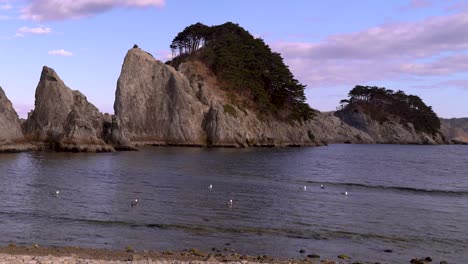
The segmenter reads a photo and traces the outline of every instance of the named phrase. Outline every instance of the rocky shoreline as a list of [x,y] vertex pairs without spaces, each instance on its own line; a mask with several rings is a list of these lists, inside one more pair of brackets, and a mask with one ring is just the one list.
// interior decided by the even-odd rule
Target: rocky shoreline
[[[24,263],[39,264],[64,263],[71,264],[86,263],[93,264],[122,263],[132,263],[175,264],[181,264],[230,263],[234,264],[274,263],[282,264],[291,263],[330,264],[389,264],[392,262],[366,262],[356,261],[346,255],[340,255],[333,259],[324,259],[315,254],[310,254],[306,255],[301,259],[284,259],[274,258],[266,255],[256,256],[241,255],[235,252],[221,253],[214,248],[211,253],[202,252],[196,249],[191,249],[180,251],[137,251],[130,247],[123,250],[93,249],[76,247],[42,247],[37,245],[27,246],[19,246],[11,244],[5,247],[0,247],[0,263]],[[427,264],[436,263],[429,257],[419,259],[415,258],[406,263],[421,264]],[[449,264],[445,261],[440,261],[440,264]]]
[[377,122],[364,113],[326,113],[316,112],[314,118],[304,121],[291,120],[285,121],[270,117],[260,117],[251,109],[233,104],[215,76],[203,63],[196,61],[183,62],[176,69],[157,60],[152,55],[135,46],[126,54],[117,84],[114,106],[115,115],[101,113],[81,92],[70,89],[53,69],[44,66],[35,94],[35,107],[24,121],[20,120],[12,104],[0,87],[0,152],[16,152],[34,150],[46,150],[76,152],[112,152],[118,150],[134,150],[143,145],[164,146],[224,147],[273,147],[320,146],[333,143],[370,144],[438,144],[459,143],[460,135],[456,140],[446,141],[442,133],[431,135],[416,131],[412,124],[402,125],[395,121]]

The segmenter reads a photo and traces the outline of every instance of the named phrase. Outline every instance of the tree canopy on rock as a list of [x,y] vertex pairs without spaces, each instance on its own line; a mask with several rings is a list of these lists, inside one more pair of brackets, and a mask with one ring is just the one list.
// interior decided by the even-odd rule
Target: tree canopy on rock
[[205,63],[215,74],[222,84],[222,88],[254,103],[252,107],[260,113],[266,115],[274,115],[287,119],[306,120],[312,117],[314,112],[306,102],[306,98],[304,92],[305,86],[295,79],[288,67],[284,64],[283,59],[279,53],[273,52],[270,48],[262,39],[253,37],[250,33],[237,24],[229,22],[224,24],[210,27],[200,23],[193,24],[187,27],[175,37],[170,46],[174,60],[167,62],[176,68],[182,62],[192,59],[197,59]]
[[417,132],[425,132],[431,134],[435,134],[439,132],[441,124],[439,118],[434,112],[431,106],[427,106],[420,97],[413,95],[406,95],[402,90],[395,91],[381,87],[371,86],[365,86],[357,85],[348,94],[349,99],[344,99],[340,101],[342,108],[340,111],[362,111],[369,115],[374,119],[381,122],[385,122],[390,118],[395,117],[399,119],[401,124],[406,125],[411,122]]

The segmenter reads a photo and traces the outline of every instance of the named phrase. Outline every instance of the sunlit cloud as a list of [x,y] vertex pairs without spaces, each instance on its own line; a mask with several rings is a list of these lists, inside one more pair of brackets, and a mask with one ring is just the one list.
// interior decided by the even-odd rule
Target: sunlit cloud
[[299,79],[307,83],[309,87],[318,87],[340,85],[353,85],[378,80],[392,80],[404,78],[416,78],[420,76],[437,76],[468,71],[468,58],[465,54],[468,50],[468,35],[465,31],[468,27],[468,11],[456,14],[430,18],[417,22],[412,22],[389,24],[371,28],[363,31],[333,35],[319,42],[280,42],[273,45],[274,49],[280,51],[288,64]]
[[136,8],[159,7],[163,7],[165,4],[165,0],[33,0],[35,1],[30,0],[28,4],[22,9],[21,14],[22,12],[21,18],[29,20],[42,21],[76,19],[93,16],[117,8]]
[[23,37],[28,34],[37,35],[47,35],[51,33],[53,33],[52,32],[51,28],[43,26],[33,27],[28,27],[24,26],[26,27],[22,27],[17,30],[15,36],[18,37]]
[[73,56],[73,53],[65,50],[64,49],[60,49],[58,50],[52,50],[48,52],[49,55],[62,56]]

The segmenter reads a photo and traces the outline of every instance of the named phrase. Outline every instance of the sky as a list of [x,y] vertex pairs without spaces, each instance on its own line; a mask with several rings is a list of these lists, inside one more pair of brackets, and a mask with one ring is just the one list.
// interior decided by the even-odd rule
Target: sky
[[262,38],[275,51],[281,53],[286,63],[299,81],[307,86],[306,90],[307,100],[312,107],[322,111],[332,111],[356,84],[378,86],[420,96],[440,117],[468,117],[468,0],[352,0],[292,0],[288,1],[252,0],[221,1],[214,0],[0,0],[0,85],[12,102],[20,117],[26,117],[28,112],[34,108],[34,95],[43,65],[54,68],[67,86],[74,90],[79,90],[103,112],[112,113],[116,86],[125,54],[135,44],[164,61],[170,58],[169,46],[173,38],[187,26],[199,22],[209,25],[217,25],[230,21],[239,24],[256,37]]

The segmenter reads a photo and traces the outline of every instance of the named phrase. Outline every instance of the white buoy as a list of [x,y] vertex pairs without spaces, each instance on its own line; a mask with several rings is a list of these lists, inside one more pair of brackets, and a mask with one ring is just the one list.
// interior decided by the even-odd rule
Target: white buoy
[[325,189],[324,185],[322,183],[320,186],[321,189]]
[[348,194],[348,192],[347,191],[343,193],[346,197]]
[[211,190],[213,189],[213,186],[210,184],[208,188]]
[[134,199],[131,203],[131,207],[133,207],[137,205],[138,203],[138,199]]
[[303,186],[303,190],[306,191],[307,190],[307,186]]

